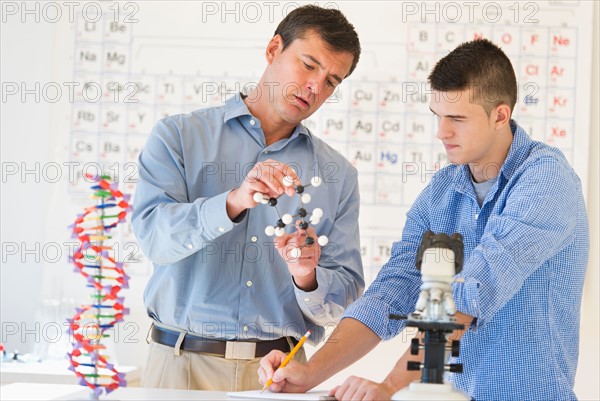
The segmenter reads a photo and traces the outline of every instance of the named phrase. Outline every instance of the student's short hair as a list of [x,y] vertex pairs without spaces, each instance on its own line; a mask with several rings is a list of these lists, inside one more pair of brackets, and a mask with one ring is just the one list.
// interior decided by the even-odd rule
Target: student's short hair
[[460,91],[472,88],[473,99],[471,101],[481,105],[489,116],[493,108],[501,104],[507,104],[513,111],[517,98],[517,83],[515,73],[510,60],[500,48],[487,39],[478,39],[460,45],[437,63],[428,77],[432,89],[438,91]]
[[339,52],[350,52],[353,56],[353,63],[347,75],[348,76],[353,72],[360,58],[361,48],[358,36],[353,26],[340,11],[336,9],[324,8],[314,5],[305,5],[294,10],[287,15],[279,24],[274,35],[281,35],[283,42],[283,51],[296,39],[301,38],[309,31],[315,31],[325,43],[329,46],[332,51]]

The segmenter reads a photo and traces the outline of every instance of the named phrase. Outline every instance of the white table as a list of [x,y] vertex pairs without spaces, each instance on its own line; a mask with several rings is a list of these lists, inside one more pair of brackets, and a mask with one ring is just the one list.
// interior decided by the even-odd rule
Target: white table
[[[0,365],[0,384],[6,384],[20,382],[57,384],[78,384],[78,380],[76,376],[72,371],[68,370],[69,362],[65,359],[63,360],[49,360],[41,362],[22,363],[16,362],[2,362]],[[124,373],[129,386],[139,386],[140,378],[140,369],[134,366],[117,366],[118,371]]]
[[[132,401],[136,400],[145,401],[171,400],[176,401],[219,401],[223,400],[238,401],[250,401],[257,400],[257,397],[248,398],[230,397],[227,392],[217,391],[175,390],[167,389],[133,388],[119,388],[110,394],[101,396],[101,400],[111,400]],[[75,385],[31,383],[14,383],[0,387],[0,397],[1,401],[42,400],[76,400],[85,401],[90,400],[90,391],[86,387]],[[308,400],[320,400],[326,392],[318,391],[305,394],[279,394],[266,392],[260,395],[260,400],[275,401]]]
[[[0,387],[0,400],[5,401],[36,400],[89,400],[89,390],[79,385],[52,384],[32,383],[14,383]],[[140,400],[151,401],[156,400],[191,401],[212,400],[216,401],[223,400],[230,400],[224,392],[197,391],[139,388],[119,388],[115,391],[107,395],[103,394],[100,400],[118,400],[127,401]],[[244,401],[237,397],[236,401]]]

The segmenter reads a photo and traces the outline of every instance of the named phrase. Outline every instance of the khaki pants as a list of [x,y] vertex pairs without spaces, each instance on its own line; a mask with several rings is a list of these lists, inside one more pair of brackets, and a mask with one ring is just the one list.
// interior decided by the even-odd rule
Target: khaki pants
[[[257,369],[261,358],[256,358],[251,360],[229,359],[209,354],[190,352],[181,350],[180,355],[176,355],[174,348],[153,342],[151,342],[147,362],[142,378],[142,387],[218,391],[240,391],[261,389],[258,379]],[[306,362],[306,357],[303,349],[299,349],[294,358],[302,363]]]

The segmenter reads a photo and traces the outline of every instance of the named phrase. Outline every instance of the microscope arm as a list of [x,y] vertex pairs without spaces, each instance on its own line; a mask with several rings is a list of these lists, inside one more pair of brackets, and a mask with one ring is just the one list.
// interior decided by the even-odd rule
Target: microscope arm
[[[418,356],[411,355],[409,347],[398,361],[382,383],[382,385],[393,392],[401,389],[407,386],[411,383],[420,379],[421,375],[421,371],[408,371],[407,366],[409,361],[423,362],[423,352],[420,352]],[[469,328],[474,318],[457,311],[455,315],[453,316],[459,324],[463,324],[465,328]],[[467,329],[460,330],[456,329],[449,336],[449,340],[459,340]],[[419,332],[415,336],[421,336],[425,333]]]

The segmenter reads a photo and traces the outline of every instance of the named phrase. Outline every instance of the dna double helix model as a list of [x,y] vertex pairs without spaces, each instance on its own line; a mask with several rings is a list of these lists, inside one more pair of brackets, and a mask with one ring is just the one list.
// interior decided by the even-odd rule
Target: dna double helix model
[[84,276],[91,291],[91,303],[76,308],[76,314],[67,320],[72,349],[66,356],[70,363],[69,369],[79,378],[79,384],[90,388],[90,398],[98,399],[104,390],[107,394],[122,386],[126,386],[125,375],[117,370],[106,354],[106,347],[101,341],[111,335],[107,332],[123,319],[130,311],[123,306],[124,298],[118,295],[121,290],[128,287],[129,278],[124,271],[124,264],[115,260],[111,232],[120,224],[124,222],[130,207],[130,196],[119,191],[110,176],[89,176],[85,179],[96,184],[91,187],[93,191],[92,198],[96,200],[96,205],[84,209],[83,213],[77,215],[75,222],[71,225],[72,235],[80,243],[69,259],[74,264],[74,271]]

